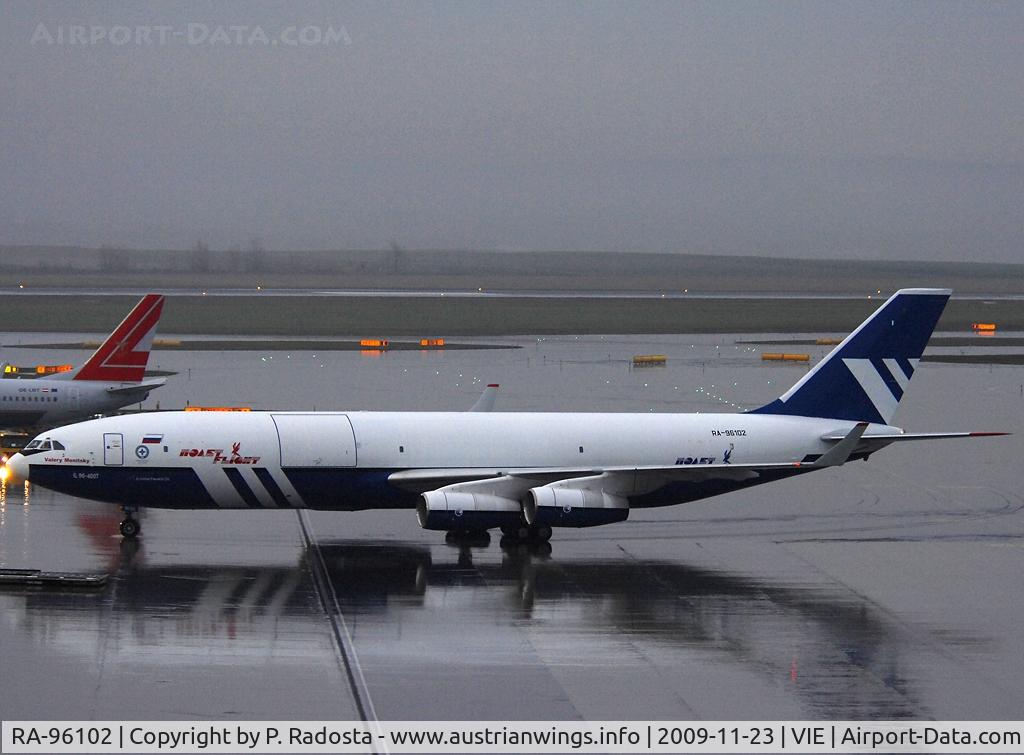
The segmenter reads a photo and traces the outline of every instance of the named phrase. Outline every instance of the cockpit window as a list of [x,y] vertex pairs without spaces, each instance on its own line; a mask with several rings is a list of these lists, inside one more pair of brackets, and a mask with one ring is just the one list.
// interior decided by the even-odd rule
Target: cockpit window
[[34,440],[25,445],[25,450],[30,450],[35,449],[39,447],[42,442],[38,440]]
[[45,440],[40,443],[41,444],[37,447],[42,450],[51,450],[51,443],[49,440]]
[[52,441],[52,446],[53,450],[66,450],[65,446],[61,443],[58,441]]

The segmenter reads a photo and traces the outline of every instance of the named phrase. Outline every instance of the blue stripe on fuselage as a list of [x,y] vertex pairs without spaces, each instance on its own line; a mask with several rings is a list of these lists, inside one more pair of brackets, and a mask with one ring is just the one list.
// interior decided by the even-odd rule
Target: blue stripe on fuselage
[[370,509],[413,508],[420,499],[419,494],[399,489],[389,484],[388,476],[396,470],[386,469],[290,467],[281,469],[301,497],[305,506],[312,509],[333,510],[361,510]]
[[257,477],[271,496],[276,506],[283,508],[290,508],[290,504],[285,495],[267,468],[258,467],[253,470]]
[[261,508],[261,504],[255,494],[242,477],[241,473],[236,467],[225,467],[224,471],[229,480],[242,499],[249,508]]
[[193,469],[185,467],[155,468],[89,466],[85,465],[50,465],[30,464],[29,476],[32,483],[73,496],[124,505],[147,507],[191,509],[218,508]]
[[[124,505],[144,507],[188,509],[221,508],[211,496],[194,470],[187,467],[110,467],[102,466],[31,464],[29,475],[32,483],[73,496]],[[393,487],[388,483],[389,469],[323,468],[289,468],[282,470],[301,497],[302,504],[308,508],[330,510],[359,510],[375,508],[414,508],[420,495]],[[268,489],[273,500],[279,507],[290,507],[290,503],[268,473],[264,476],[259,468],[256,474]],[[233,485],[242,482],[248,494],[243,496],[249,506],[259,505],[249,486],[239,476],[237,480],[229,473]]]
[[[146,468],[63,465],[30,465],[31,483],[73,496],[130,506],[180,509],[204,509],[221,508],[210,495],[193,469],[185,467]],[[332,510],[396,509],[413,508],[420,499],[419,494],[393,487],[387,479],[394,469],[361,469],[347,468],[286,468],[282,471],[302,498],[302,505],[312,509]],[[755,479],[742,481],[712,480],[697,482],[676,481],[650,493],[630,498],[630,508],[660,507],[702,499],[814,470],[807,468],[781,471],[763,472]],[[271,492],[276,504],[283,507],[290,505],[278,487],[277,493]],[[266,486],[264,475],[258,475]]]

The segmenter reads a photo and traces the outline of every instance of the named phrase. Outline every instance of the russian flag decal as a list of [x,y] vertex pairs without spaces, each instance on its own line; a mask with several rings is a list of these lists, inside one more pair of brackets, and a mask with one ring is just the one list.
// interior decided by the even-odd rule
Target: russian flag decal
[[163,434],[159,435],[147,435],[143,437],[142,442],[144,444],[160,444],[163,438]]

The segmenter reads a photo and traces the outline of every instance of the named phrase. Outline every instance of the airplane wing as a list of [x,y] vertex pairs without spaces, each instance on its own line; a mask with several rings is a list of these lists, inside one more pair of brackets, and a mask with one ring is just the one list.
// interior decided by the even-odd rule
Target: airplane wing
[[607,481],[615,481],[614,488],[629,487],[631,493],[646,492],[676,480],[702,481],[718,479],[740,480],[757,478],[760,472],[780,470],[807,470],[821,468],[814,464],[788,462],[764,464],[719,464],[656,466],[548,468],[512,468],[422,469],[394,472],[387,479],[398,488],[420,493],[450,486],[497,480],[516,480],[522,483],[523,491],[535,486],[600,476]]
[[421,526],[430,529],[449,529],[455,526],[487,525],[506,522],[508,516],[521,511],[527,525],[584,527],[621,521],[627,518],[634,498],[652,494],[675,482],[709,483],[715,485],[725,481],[742,484],[746,481],[754,482],[766,472],[780,470],[791,472],[811,471],[816,466],[790,463],[749,465],[733,464],[615,467],[601,469],[586,468],[485,470],[412,470],[390,474],[388,479],[394,485],[423,495],[416,512]]
[[159,379],[136,384],[132,384],[116,387],[111,387],[106,389],[107,393],[114,395],[130,394],[148,391],[162,386],[166,383],[166,379]]

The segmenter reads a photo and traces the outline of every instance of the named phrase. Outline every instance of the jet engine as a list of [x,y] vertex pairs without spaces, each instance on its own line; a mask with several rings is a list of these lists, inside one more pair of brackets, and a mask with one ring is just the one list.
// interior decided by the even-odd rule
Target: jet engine
[[600,489],[573,486],[580,480],[573,480],[530,489],[523,502],[523,513],[527,523],[532,526],[546,525],[552,527],[588,527],[614,523],[626,520],[629,514],[629,505],[627,499],[606,492]]
[[455,491],[443,488],[423,493],[417,505],[417,515],[420,526],[430,530],[453,530],[468,529],[479,530],[505,526],[519,526],[522,522],[522,510],[519,501],[488,493]]

